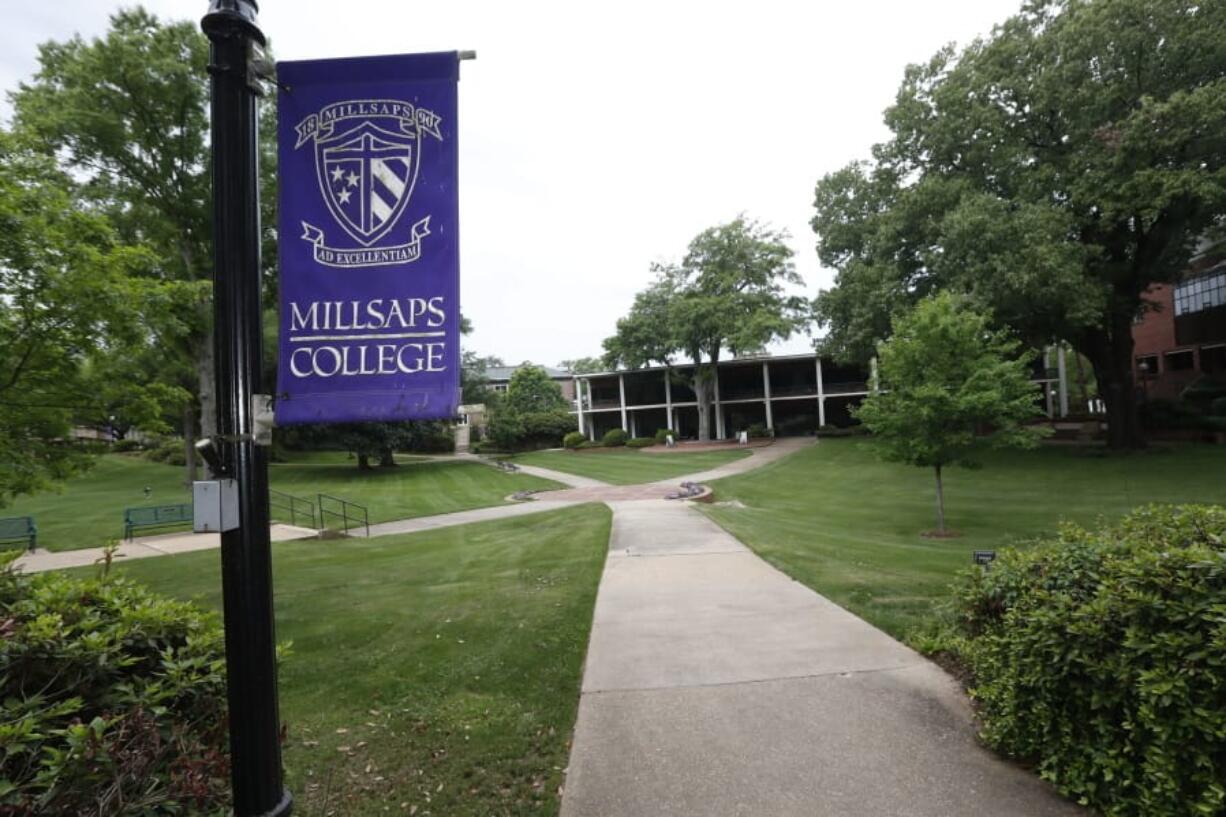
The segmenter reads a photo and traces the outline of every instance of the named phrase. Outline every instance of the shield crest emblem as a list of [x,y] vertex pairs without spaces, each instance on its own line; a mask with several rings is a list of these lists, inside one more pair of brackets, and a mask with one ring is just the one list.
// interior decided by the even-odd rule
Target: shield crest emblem
[[335,219],[354,240],[369,247],[392,229],[406,208],[417,176],[419,154],[418,135],[381,128],[368,119],[350,129],[316,142],[316,160],[317,176],[323,197]]

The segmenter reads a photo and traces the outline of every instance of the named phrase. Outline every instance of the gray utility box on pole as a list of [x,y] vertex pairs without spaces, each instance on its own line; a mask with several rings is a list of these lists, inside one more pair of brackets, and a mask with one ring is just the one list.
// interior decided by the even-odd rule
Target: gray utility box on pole
[[238,529],[240,524],[237,485],[235,479],[222,479],[210,481],[198,481],[193,483],[193,530],[197,533],[224,532]]

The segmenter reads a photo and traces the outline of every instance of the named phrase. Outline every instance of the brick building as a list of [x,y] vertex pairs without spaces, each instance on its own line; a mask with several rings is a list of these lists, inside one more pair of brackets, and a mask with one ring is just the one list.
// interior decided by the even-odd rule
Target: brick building
[[1143,399],[1177,399],[1185,387],[1207,374],[1226,379],[1226,247],[1220,244],[1198,257],[1183,280],[1173,285],[1155,285],[1145,295],[1151,306],[1136,321],[1133,328],[1134,352],[1134,376]]

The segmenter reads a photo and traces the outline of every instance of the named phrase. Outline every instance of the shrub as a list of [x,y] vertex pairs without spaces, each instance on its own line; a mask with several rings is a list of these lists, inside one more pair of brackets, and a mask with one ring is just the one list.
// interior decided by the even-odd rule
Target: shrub
[[1219,398],[1195,402],[1185,399],[1174,401],[1163,399],[1153,399],[1141,403],[1138,408],[1139,419],[1142,427],[1148,431],[1174,430],[1195,431],[1226,431],[1226,424],[1221,416],[1214,416],[1213,407]]
[[1183,403],[1177,401],[1159,398],[1142,401],[1138,407],[1138,419],[1143,428],[1150,431],[1159,430],[1185,428],[1195,418],[1196,413]]
[[115,442],[111,447],[111,451],[117,453],[123,453],[141,450],[142,446],[140,442],[134,439],[123,439]]
[[492,415],[488,428],[488,439],[496,448],[507,451],[514,451],[524,437],[523,425],[517,414],[507,411],[497,411]]
[[956,630],[955,651],[968,667],[987,742],[1004,753],[1031,762],[1063,792],[1113,815],[1226,814],[1226,563],[1226,509],[1208,506],[1148,507],[1136,511],[1116,526],[1093,531],[1066,525],[1054,539],[1023,550],[1004,550],[988,570],[976,569],[965,574],[955,593]]
[[627,443],[628,435],[623,429],[616,428],[610,430],[603,435],[602,442],[604,446],[612,447],[623,446]]
[[603,442],[596,440],[586,440],[577,446],[578,449],[586,449],[599,448],[603,447]]
[[760,423],[756,423],[749,426],[747,430],[749,438],[768,438],[773,437],[773,432],[763,424]]
[[442,454],[453,453],[455,449],[455,442],[454,433],[447,431],[432,430],[416,436],[413,440],[404,450],[417,453]]
[[1216,417],[1226,417],[1226,396],[1213,399],[1210,406],[1210,413]]
[[823,425],[818,428],[815,435],[820,438],[837,437],[844,437],[851,436],[855,433],[852,428],[842,428],[830,425]]
[[576,417],[564,410],[529,412],[521,415],[524,431],[523,444],[529,447],[556,447],[559,441],[567,434],[576,430]]
[[569,432],[564,436],[562,441],[565,448],[570,449],[578,448],[581,444],[587,441],[586,436],[578,430]]
[[144,456],[151,461],[176,466],[183,466],[187,463],[183,440],[178,438],[165,438],[158,441],[144,451]]
[[6,570],[0,573],[0,656],[3,716],[0,725],[0,814],[99,814],[102,802],[108,815],[140,815],[223,812],[228,804],[228,763],[225,720],[224,643],[218,616],[183,602],[163,598],[128,581],[70,578],[53,572],[28,577]]
[[657,443],[666,444],[669,435],[673,435],[676,440],[676,434],[671,429],[665,428],[657,430],[654,437]]
[[513,451],[555,447],[565,435],[576,429],[576,418],[564,410],[541,411],[518,413],[501,406],[493,415],[489,428],[489,435],[503,451]]
[[655,437],[639,437],[631,439],[626,442],[626,446],[632,448],[643,448],[653,446],[657,444]]
[[1208,409],[1212,402],[1219,398],[1226,398],[1226,378],[1211,374],[1202,376],[1185,388],[1181,393],[1181,400],[1188,403],[1197,408]]

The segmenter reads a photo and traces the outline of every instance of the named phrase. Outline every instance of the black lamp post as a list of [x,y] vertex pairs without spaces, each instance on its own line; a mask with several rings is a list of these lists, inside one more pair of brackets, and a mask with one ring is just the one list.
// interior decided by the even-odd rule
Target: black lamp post
[[265,39],[257,24],[258,6],[254,0],[212,0],[201,27],[211,41],[210,66],[212,101],[212,189],[214,201],[214,289],[217,416],[215,447],[218,477],[236,481],[238,527],[221,534],[222,571],[234,817],[283,817],[291,812],[292,800],[282,781],[269,530],[267,451],[254,443],[255,413],[251,396],[261,393],[262,321],[260,298],[260,237],[257,176],[257,112],[258,78],[252,73]]

